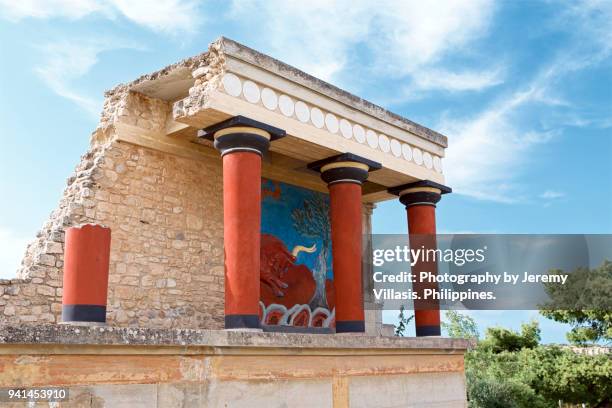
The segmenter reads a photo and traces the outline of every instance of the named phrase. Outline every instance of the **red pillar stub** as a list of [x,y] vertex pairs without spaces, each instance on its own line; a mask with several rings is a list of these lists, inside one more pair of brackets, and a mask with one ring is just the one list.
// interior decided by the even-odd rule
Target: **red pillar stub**
[[81,323],[104,324],[106,320],[106,313],[111,235],[110,228],[91,224],[87,224],[80,227],[71,227],[66,230],[65,237],[63,287],[62,310],[62,322],[69,323]]

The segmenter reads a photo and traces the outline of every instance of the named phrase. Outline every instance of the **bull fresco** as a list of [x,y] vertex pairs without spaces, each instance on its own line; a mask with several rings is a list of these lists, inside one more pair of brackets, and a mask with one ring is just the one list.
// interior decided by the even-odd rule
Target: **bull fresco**
[[333,281],[331,241],[329,218],[329,198],[326,194],[279,182],[262,178],[261,270],[260,315],[262,324],[307,327],[335,327],[335,298]]

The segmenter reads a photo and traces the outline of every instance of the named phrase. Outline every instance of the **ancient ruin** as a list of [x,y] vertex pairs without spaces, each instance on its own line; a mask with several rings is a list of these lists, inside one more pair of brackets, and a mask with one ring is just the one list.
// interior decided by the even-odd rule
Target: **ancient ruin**
[[[406,206],[411,234],[435,234],[435,205],[450,189],[444,185],[442,162],[448,138],[227,38],[219,38],[206,52],[107,91],[100,122],[58,205],[27,250],[16,279],[0,281],[0,383],[15,385],[69,385],[84,407],[120,401],[120,395],[140,395],[153,406],[219,406],[232,400],[235,406],[350,406],[372,406],[374,397],[384,406],[399,395],[414,401],[414,406],[465,406],[463,355],[468,342],[434,337],[397,339],[382,323],[380,309],[363,303],[368,280],[371,215],[377,202],[397,198]],[[111,231],[106,304],[67,300],[67,293],[86,292],[75,279],[67,288],[63,281],[68,228],[91,224],[105,226]],[[432,305],[416,312],[417,336],[440,336],[440,311]],[[22,355],[36,356],[29,365],[18,362]],[[104,327],[83,327],[79,323],[106,322]],[[313,401],[296,400],[297,395],[313,395]],[[250,394],[250,400],[241,400],[237,394]]]

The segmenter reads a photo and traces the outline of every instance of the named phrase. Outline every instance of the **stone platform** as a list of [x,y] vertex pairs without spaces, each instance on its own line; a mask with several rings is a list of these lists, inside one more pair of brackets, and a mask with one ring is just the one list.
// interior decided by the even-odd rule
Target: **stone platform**
[[[470,343],[466,340],[442,338],[408,338],[343,335],[241,332],[205,330],[158,329],[51,325],[0,326],[0,387],[67,386],[70,390],[70,401],[59,403],[58,407],[364,407],[462,407],[466,405],[464,370],[464,353]],[[20,405],[4,403],[12,408]]]

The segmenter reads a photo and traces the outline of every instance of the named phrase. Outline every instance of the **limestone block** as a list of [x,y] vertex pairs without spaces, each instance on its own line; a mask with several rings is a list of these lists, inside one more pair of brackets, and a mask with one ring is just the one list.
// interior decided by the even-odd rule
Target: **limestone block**
[[98,385],[90,387],[92,397],[96,400],[100,401],[103,405],[97,405],[101,407],[126,408],[143,408],[158,407],[157,400],[157,385],[153,384],[136,384],[118,385]]
[[50,241],[52,242],[47,242],[45,248],[45,252],[48,254],[59,254],[63,253],[63,247],[62,243],[58,242],[54,242]]
[[373,376],[351,377],[349,383],[349,398],[351,408],[363,408],[376,406],[381,408],[402,406],[418,408],[427,408],[431,407],[442,408],[464,408],[466,404],[466,398],[464,376],[463,372],[443,372],[441,373],[422,373],[397,376]]
[[46,296],[54,296],[55,294],[55,288],[49,286],[43,285],[38,285],[36,291],[37,289],[37,293]]
[[40,254],[38,258],[38,262],[42,265],[51,266],[55,266],[56,261],[55,256],[47,254]]
[[329,379],[323,380],[315,380],[301,379],[303,380],[285,381],[281,380],[273,381],[214,381],[210,383],[206,402],[208,406],[234,408],[271,407],[316,408],[333,406],[331,383]]
[[3,312],[5,316],[11,316],[15,315],[15,307],[11,305],[6,305]]

